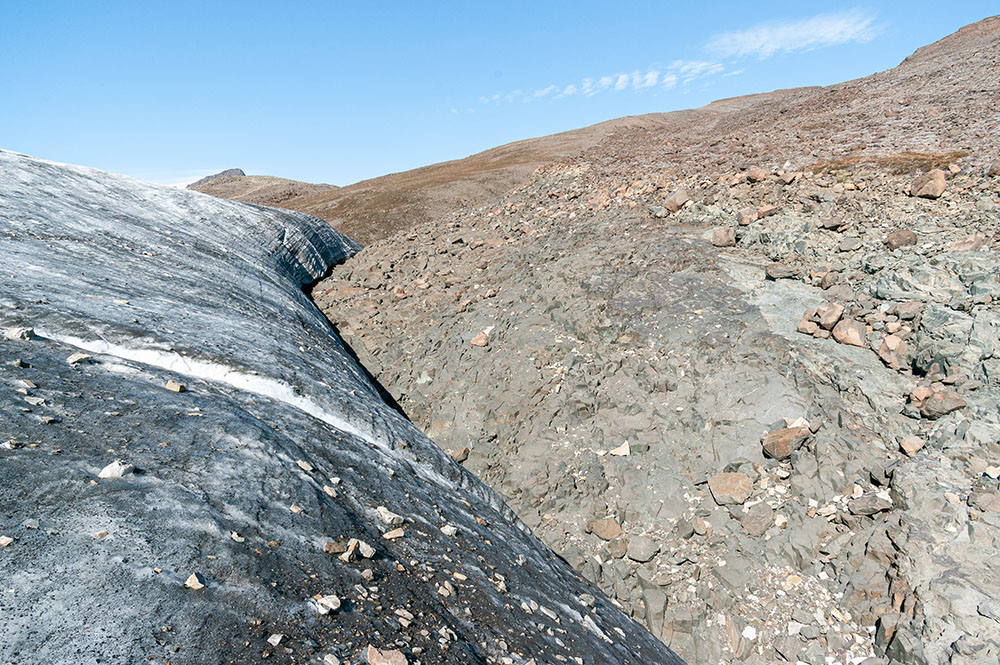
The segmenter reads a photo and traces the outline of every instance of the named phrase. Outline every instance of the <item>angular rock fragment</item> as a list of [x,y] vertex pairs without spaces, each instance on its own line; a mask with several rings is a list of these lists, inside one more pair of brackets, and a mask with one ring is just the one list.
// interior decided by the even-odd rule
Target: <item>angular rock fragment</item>
[[740,521],[742,530],[749,535],[755,537],[760,537],[769,529],[775,525],[775,512],[766,502],[761,502],[752,506],[747,513]]
[[852,252],[862,247],[862,242],[856,238],[846,238],[840,242],[836,248],[838,252]]
[[407,660],[404,654],[398,650],[381,650],[369,644],[366,650],[365,655],[368,665],[407,665]]
[[793,452],[797,450],[810,438],[812,433],[808,427],[802,426],[795,426],[778,429],[770,432],[763,437],[762,442],[763,451],[768,456],[779,460],[788,458]]
[[872,493],[853,500],[848,502],[848,509],[851,514],[857,515],[868,516],[889,510],[893,507],[893,502],[888,496]]
[[663,204],[665,208],[674,213],[678,212],[690,199],[690,197],[684,188],[682,188],[675,191]]
[[912,196],[931,199],[937,199],[943,194],[946,188],[946,175],[942,169],[933,169],[929,172],[921,175],[914,179],[910,188],[910,192]]
[[66,362],[72,366],[74,366],[79,363],[89,362],[92,357],[91,355],[84,353],[74,353],[67,357]]
[[394,527],[401,526],[404,521],[403,517],[391,511],[384,506],[378,506],[376,509],[382,522],[387,525]]
[[884,243],[890,251],[894,251],[903,247],[916,245],[917,241],[917,235],[913,231],[906,229],[901,229],[891,233],[885,238]]
[[981,249],[986,243],[987,239],[985,234],[981,233],[975,233],[954,242],[949,246],[949,251],[975,251]]
[[810,335],[814,335],[819,329],[819,324],[812,321],[806,320],[802,320],[797,326],[797,332],[798,332]]
[[655,541],[651,538],[645,536],[641,536],[630,540],[626,552],[626,556],[630,559],[640,563],[644,563],[652,560],[660,550],[660,544]]
[[484,332],[480,332],[469,341],[472,346],[481,347],[479,348],[487,347],[489,343],[489,339],[488,335]]
[[895,370],[903,370],[907,365],[907,358],[908,346],[906,341],[893,333],[884,337],[881,341],[878,351],[878,355],[883,362]]
[[794,277],[796,275],[796,271],[790,267],[780,263],[770,263],[765,268],[766,277],[772,280],[787,279]]
[[862,347],[866,346],[867,334],[867,330],[864,323],[851,319],[844,319],[836,324],[832,331],[832,335],[837,342],[842,344]]
[[924,446],[924,441],[921,437],[914,435],[910,435],[901,439],[899,443],[900,448],[907,456],[911,457],[917,454]]
[[735,245],[735,233],[734,229],[726,227],[728,228],[719,228],[714,230],[710,240],[713,245],[717,247],[729,247]]
[[618,523],[612,517],[609,517],[597,520],[593,520],[588,523],[588,530],[603,540],[609,541],[621,535],[622,531]]
[[711,492],[717,504],[721,505],[742,504],[749,498],[753,488],[753,484],[749,477],[744,474],[736,472],[718,474],[709,479],[708,484]]
[[183,384],[171,379],[166,382],[165,387],[169,391],[177,393],[185,392],[186,388]]
[[749,182],[756,183],[763,181],[767,178],[767,172],[763,168],[757,167],[752,167],[746,170],[746,177]]
[[104,479],[120,478],[133,471],[133,465],[125,463],[121,460],[116,460],[102,468],[97,477]]
[[921,415],[929,419],[936,419],[954,411],[967,407],[966,401],[957,394],[952,391],[937,391],[930,395],[927,399],[923,400],[919,408]]
[[845,310],[844,306],[836,302],[832,301],[822,306],[817,309],[816,314],[818,318],[818,324],[823,328],[827,330],[832,330],[840,320]]
[[330,593],[329,595],[319,595],[314,597],[316,609],[319,614],[324,615],[328,614],[333,611],[335,611],[341,607],[341,601],[339,597]]
[[920,314],[924,307],[924,303],[919,301],[908,301],[897,304],[889,311],[903,320],[911,320]]
[[207,584],[205,578],[198,572],[194,572],[186,579],[185,584],[186,587],[193,590],[199,590],[205,588]]
[[625,457],[629,456],[631,452],[631,448],[629,442],[627,441],[615,448],[608,451],[608,454],[618,457]]
[[820,227],[827,230],[831,230],[839,232],[843,231],[851,225],[849,221],[837,216],[832,216],[821,219],[819,223]]

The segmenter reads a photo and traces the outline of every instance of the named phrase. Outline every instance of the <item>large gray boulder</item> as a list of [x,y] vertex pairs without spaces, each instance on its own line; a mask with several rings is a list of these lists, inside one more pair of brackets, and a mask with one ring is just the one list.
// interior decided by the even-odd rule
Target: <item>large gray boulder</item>
[[0,483],[0,661],[23,663],[285,663],[384,658],[387,663],[680,663],[679,659],[539,542],[489,488],[462,469],[390,406],[302,289],[359,248],[326,224],[304,214],[240,204],[0,151],[0,246],[4,276],[0,284]]

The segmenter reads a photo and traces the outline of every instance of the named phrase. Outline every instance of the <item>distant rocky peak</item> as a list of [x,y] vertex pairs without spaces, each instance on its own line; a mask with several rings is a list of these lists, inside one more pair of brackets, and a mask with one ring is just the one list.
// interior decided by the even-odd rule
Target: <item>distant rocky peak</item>
[[232,177],[243,177],[247,174],[241,169],[237,168],[231,168],[212,175],[207,176],[187,186],[188,189],[193,189],[199,186],[205,185],[211,182]]

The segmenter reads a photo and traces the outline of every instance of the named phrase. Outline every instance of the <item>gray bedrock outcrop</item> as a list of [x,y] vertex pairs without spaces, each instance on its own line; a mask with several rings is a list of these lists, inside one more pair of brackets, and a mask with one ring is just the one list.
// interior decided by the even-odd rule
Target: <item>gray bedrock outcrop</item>
[[302,289],[358,247],[320,220],[298,213],[244,205],[0,150],[0,246],[4,260],[0,299],[0,581],[0,662],[88,663],[363,662],[364,658],[413,663],[681,663],[679,659],[534,538],[491,490],[452,461],[386,403]]

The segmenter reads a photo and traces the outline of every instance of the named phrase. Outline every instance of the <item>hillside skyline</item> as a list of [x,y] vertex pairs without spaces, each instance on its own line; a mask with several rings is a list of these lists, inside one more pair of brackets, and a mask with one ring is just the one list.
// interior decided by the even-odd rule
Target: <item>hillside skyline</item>
[[182,2],[156,10],[114,4],[100,12],[66,3],[0,9],[0,81],[12,102],[0,109],[0,143],[7,148],[62,162],[86,163],[154,182],[181,185],[226,168],[340,185],[471,154],[512,141],[572,129],[623,116],[698,107],[717,99],[793,87],[830,84],[893,67],[914,50],[993,12],[986,1],[946,7],[931,3],[832,4],[822,12],[719,6],[684,10],[645,4],[613,15],[595,5],[491,8],[469,16],[452,8],[419,11],[393,4],[380,15],[301,2],[278,14],[261,3],[199,7]]

